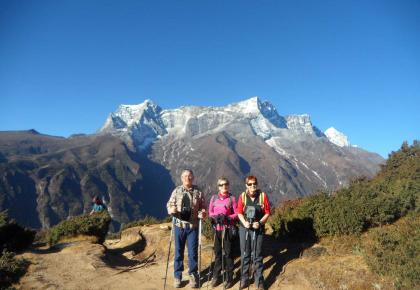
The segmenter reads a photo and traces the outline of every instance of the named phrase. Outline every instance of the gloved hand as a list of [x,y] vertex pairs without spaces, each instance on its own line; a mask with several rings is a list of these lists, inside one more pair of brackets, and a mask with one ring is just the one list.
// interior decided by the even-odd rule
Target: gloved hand
[[219,224],[223,224],[226,220],[226,216],[222,214],[218,214],[220,215],[217,215],[216,220],[217,218],[217,223]]

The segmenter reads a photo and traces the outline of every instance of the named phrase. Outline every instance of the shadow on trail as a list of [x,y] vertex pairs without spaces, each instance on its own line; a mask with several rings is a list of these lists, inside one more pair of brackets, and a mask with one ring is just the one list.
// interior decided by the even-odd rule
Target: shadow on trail
[[71,242],[61,242],[56,244],[52,246],[48,246],[48,244],[46,243],[35,243],[29,248],[29,252],[36,254],[46,254],[57,253],[63,250],[64,248],[76,245],[80,243],[82,241],[75,241]]
[[[286,265],[291,261],[300,257],[304,250],[312,246],[314,242],[295,243],[291,242],[282,242],[278,240],[274,237],[270,235],[266,235],[264,238],[264,242],[263,251],[264,257],[270,257],[264,264],[264,276],[265,286],[267,290],[279,279],[279,275],[284,272]],[[266,271],[272,267],[271,271],[268,272]]]
[[110,267],[114,268],[127,267],[131,267],[137,265],[142,262],[135,259],[130,259],[125,256],[124,257],[124,253],[131,252],[135,255],[141,252],[145,249],[146,243],[144,237],[137,242],[129,245],[125,247],[113,249],[106,249],[105,255],[103,261]]
[[[300,242],[283,242],[270,235],[265,235],[263,245],[264,266],[264,273],[263,271],[265,289],[269,289],[280,277],[278,276],[283,273],[286,265],[291,261],[300,257],[304,250],[311,247],[314,243],[314,241]],[[241,263],[240,256],[240,252],[239,239],[232,244],[233,248],[234,266],[234,272],[233,281],[235,286],[231,289],[237,289],[241,277],[240,268]],[[210,281],[213,275],[213,264],[207,266],[202,268],[202,270],[200,279],[201,285]],[[253,277],[249,282],[253,283]]]

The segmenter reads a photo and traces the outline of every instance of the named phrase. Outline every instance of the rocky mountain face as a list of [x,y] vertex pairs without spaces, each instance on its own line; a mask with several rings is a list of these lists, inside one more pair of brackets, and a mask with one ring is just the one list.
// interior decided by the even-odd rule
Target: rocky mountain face
[[193,168],[197,183],[208,196],[216,192],[216,181],[219,176],[226,176],[231,182],[232,192],[237,195],[244,190],[243,178],[250,173],[259,178],[259,187],[267,192],[274,205],[282,200],[308,195],[317,190],[333,190],[344,185],[355,176],[373,176],[383,159],[379,155],[351,146],[346,136],[336,130],[323,133],[311,123],[309,115],[280,116],[273,105],[256,97],[222,107],[207,107],[191,106],[168,110],[164,110],[149,100],[137,105],[121,105],[115,112],[110,114],[102,128],[94,135],[65,138],[47,136],[32,132],[0,132],[0,210],[9,209],[10,215],[23,224],[35,227],[49,227],[70,216],[89,211],[91,197],[98,193],[110,204],[116,225],[148,214],[161,217],[165,215],[165,204],[173,187],[179,183],[179,176],[183,168]]
[[[98,195],[104,199],[111,208],[114,219],[114,228],[119,224],[140,218],[144,208],[148,206],[147,202],[155,201],[149,196],[143,196],[159,182],[155,178],[146,182],[145,178],[150,171],[164,177],[168,173],[147,160],[143,160],[120,139],[109,135],[98,135],[76,137],[67,139],[39,134],[33,131],[20,132],[0,132],[0,150],[2,157],[0,161],[0,211],[7,209],[10,216],[16,219],[21,224],[35,228],[47,228],[72,216],[90,212],[92,205],[92,197]],[[162,202],[167,197],[163,194],[152,197],[158,202]],[[171,189],[162,187],[167,192]],[[143,166],[149,169],[143,170]]]
[[255,174],[259,179],[261,188],[267,192],[274,204],[281,200],[308,195],[317,190],[333,190],[346,184],[350,178],[363,175],[371,176],[378,170],[378,166],[383,160],[380,156],[351,146],[346,136],[334,129],[335,134],[331,134],[331,129],[324,133],[312,124],[309,115],[280,116],[274,106],[268,102],[263,102],[257,97],[223,107],[204,107],[192,106],[169,110],[163,110],[148,99],[140,105],[131,106],[121,105],[115,113],[110,114],[104,126],[99,130],[100,134],[109,133],[128,141],[143,155],[168,169],[171,175],[171,181],[176,183],[182,168],[193,168],[198,182],[208,194],[216,192],[215,182],[221,174],[231,180],[233,193],[238,194],[244,190],[243,177],[249,174]]

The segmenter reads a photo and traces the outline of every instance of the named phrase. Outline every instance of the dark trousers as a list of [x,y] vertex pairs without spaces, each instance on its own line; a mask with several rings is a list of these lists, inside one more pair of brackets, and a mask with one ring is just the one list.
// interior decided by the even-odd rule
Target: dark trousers
[[175,226],[175,246],[174,269],[174,277],[181,279],[184,268],[184,253],[185,245],[187,242],[188,254],[188,258],[189,274],[196,273],[198,270],[198,228],[192,228],[186,229]]
[[263,230],[248,230],[241,226],[239,229],[240,240],[241,258],[241,280],[246,282],[249,278],[249,269],[252,258],[253,263],[254,279],[256,284],[263,284],[263,258],[262,253],[263,237],[264,233]]
[[[223,242],[224,254],[223,266],[228,276],[232,277],[233,270],[234,266],[232,255],[232,250],[231,246],[232,244],[228,229],[226,228]],[[217,277],[221,275],[222,265],[222,231],[216,231],[215,239],[214,244],[214,251],[215,257],[213,277]]]

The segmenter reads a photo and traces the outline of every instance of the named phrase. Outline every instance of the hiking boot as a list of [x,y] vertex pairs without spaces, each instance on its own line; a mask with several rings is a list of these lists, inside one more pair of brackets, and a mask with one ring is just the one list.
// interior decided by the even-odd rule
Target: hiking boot
[[233,285],[233,277],[232,273],[228,273],[226,276],[225,287],[227,289],[231,288]]
[[240,283],[240,289],[244,289],[248,288],[249,282],[248,280],[241,280]]
[[181,278],[174,278],[174,288],[181,288]]
[[198,288],[198,277],[197,273],[193,273],[189,275],[189,284],[191,288]]
[[265,283],[262,282],[258,283],[258,288],[256,283],[255,287],[256,286],[258,290],[265,290],[264,285],[264,284]]
[[213,287],[217,287],[222,281],[220,274],[219,276],[216,276],[212,278],[210,286]]

